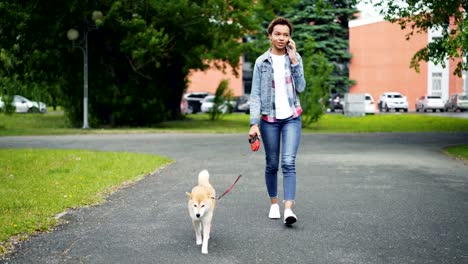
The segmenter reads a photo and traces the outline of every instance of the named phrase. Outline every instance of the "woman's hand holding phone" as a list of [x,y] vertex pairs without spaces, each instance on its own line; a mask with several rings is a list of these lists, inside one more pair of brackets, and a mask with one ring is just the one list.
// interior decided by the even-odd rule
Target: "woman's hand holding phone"
[[296,55],[296,47],[295,43],[291,38],[288,42],[287,47],[287,52],[291,60],[292,64],[297,64],[298,62]]

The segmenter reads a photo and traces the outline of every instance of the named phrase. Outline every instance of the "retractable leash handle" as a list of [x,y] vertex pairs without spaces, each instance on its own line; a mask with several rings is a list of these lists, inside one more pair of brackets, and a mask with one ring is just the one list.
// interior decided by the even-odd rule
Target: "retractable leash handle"
[[251,150],[255,152],[259,150],[260,146],[260,140],[258,136],[258,135],[253,136],[255,137],[249,138],[249,142],[251,145]]

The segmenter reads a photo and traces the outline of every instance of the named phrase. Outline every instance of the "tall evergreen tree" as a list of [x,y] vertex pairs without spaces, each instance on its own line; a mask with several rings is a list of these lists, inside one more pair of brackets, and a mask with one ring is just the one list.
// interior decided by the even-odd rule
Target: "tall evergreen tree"
[[355,8],[357,0],[301,0],[291,13],[286,14],[286,17],[290,18],[295,27],[294,38],[298,46],[299,53],[302,49],[310,36],[315,40],[315,48],[317,52],[321,52],[334,66],[329,89],[331,93],[339,92],[343,93],[348,91],[353,82],[349,78],[349,64],[351,57],[349,50],[349,37],[348,22],[358,10]]

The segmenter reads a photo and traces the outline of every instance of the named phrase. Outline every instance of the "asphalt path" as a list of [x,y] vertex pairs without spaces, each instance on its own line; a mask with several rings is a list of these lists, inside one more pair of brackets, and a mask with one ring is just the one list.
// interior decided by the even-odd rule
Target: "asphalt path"
[[[299,219],[293,227],[286,227],[281,220],[271,220],[267,217],[269,206],[263,178],[264,158],[263,147],[258,153],[250,154],[246,134],[140,134],[18,137],[0,137],[0,148],[51,148],[150,153],[172,157],[176,162],[109,196],[106,202],[97,206],[69,211],[64,217],[68,222],[51,232],[36,235],[20,245],[17,251],[0,263],[274,263],[458,263],[468,263],[468,165],[447,156],[441,151],[442,147],[463,143],[468,145],[468,133],[375,133],[371,134],[303,134],[297,161],[298,187],[295,211]],[[212,183],[219,193],[229,187],[241,171],[244,175],[231,192],[218,202],[213,223],[208,255],[201,255],[186,208],[186,193],[195,185],[198,172],[203,169],[210,170]]]

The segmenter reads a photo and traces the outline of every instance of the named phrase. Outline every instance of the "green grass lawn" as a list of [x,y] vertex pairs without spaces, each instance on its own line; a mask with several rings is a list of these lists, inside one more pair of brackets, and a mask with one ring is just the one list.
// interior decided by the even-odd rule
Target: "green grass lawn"
[[63,114],[59,112],[51,112],[44,114],[34,114],[30,113],[24,114],[16,113],[9,115],[0,112],[0,136],[27,135],[47,135],[51,134],[55,135],[60,134],[69,134],[80,133],[79,129],[70,128],[70,126]]
[[55,215],[71,208],[86,206],[101,202],[105,196],[126,183],[138,180],[172,161],[168,158],[152,155],[129,153],[74,150],[14,149],[0,149],[0,253],[8,251],[10,237],[21,234],[31,234],[35,232],[47,230],[56,223]]
[[[234,114],[226,115],[221,120],[210,121],[207,114],[189,114],[185,120],[165,122],[156,125],[150,128],[131,128],[93,129],[85,130],[78,128],[71,128],[63,115],[55,112],[44,114],[16,114],[10,115],[0,114],[0,136],[21,135],[81,134],[90,133],[181,133],[247,133],[249,125],[249,115],[243,114]],[[446,117],[417,114],[398,114],[372,115],[360,117],[348,117],[337,114],[327,114],[322,117],[319,122],[303,129],[303,133],[361,133],[384,132],[468,132],[468,119],[451,117]]]
[[[303,133],[356,133],[389,132],[457,132],[464,131],[468,132],[468,119],[412,114],[378,115],[369,115],[361,117],[349,117],[337,114],[326,114],[318,122],[303,129]],[[187,120],[166,122],[160,124],[151,131],[165,131],[169,132],[173,131],[215,133],[247,133],[249,125],[249,115],[237,114],[227,115],[223,119],[215,121],[209,121],[207,115],[199,114],[194,115],[189,115]]]
[[[134,181],[170,162],[167,158],[150,155],[72,150],[0,149],[0,256],[11,248],[11,237],[28,234],[48,229],[56,223],[55,215],[68,209],[98,203],[108,193],[129,181]],[[51,112],[44,114],[20,114],[6,115],[0,112],[0,136],[49,135],[103,133],[247,133],[249,126],[249,116],[244,114],[233,114],[225,116],[220,120],[210,121],[207,114],[189,114],[185,120],[165,122],[150,128],[83,129],[70,127],[62,112]],[[414,114],[395,114],[354,117],[348,117],[337,114],[327,114],[322,117],[319,122],[303,129],[303,133],[362,133],[385,132],[468,132],[468,119]],[[445,152],[468,162],[468,145],[448,147]]]

